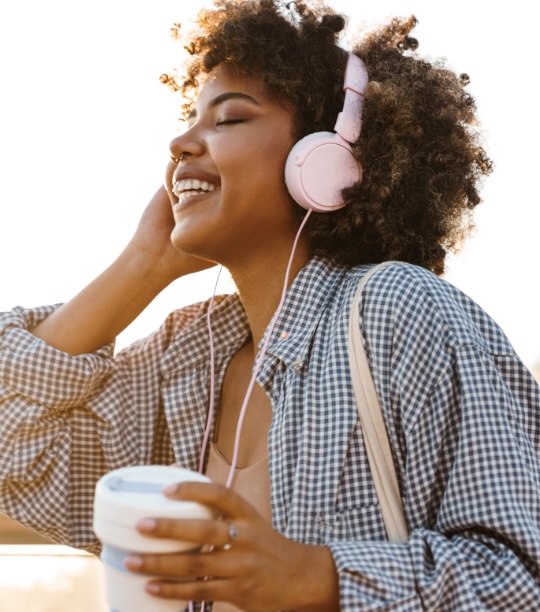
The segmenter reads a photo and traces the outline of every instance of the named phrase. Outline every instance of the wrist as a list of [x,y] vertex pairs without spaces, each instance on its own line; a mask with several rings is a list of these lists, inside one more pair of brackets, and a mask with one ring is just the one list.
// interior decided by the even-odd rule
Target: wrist
[[161,260],[158,256],[142,251],[136,247],[129,244],[127,246],[114,263],[125,271],[126,278],[130,278],[140,286],[154,294],[157,295],[179,276],[178,274],[174,275],[163,265]]
[[289,609],[299,612],[339,612],[340,608],[339,581],[338,574],[332,554],[329,548],[325,546],[306,545],[298,544],[302,548],[298,561],[298,574],[295,578],[295,587],[293,593],[294,601],[290,602]]

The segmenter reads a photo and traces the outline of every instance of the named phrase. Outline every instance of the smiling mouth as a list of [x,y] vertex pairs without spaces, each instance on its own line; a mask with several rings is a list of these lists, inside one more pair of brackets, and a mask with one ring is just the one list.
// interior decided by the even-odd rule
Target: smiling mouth
[[202,195],[213,192],[219,187],[214,184],[196,179],[182,179],[175,183],[172,188],[172,192],[178,199],[178,204],[182,204],[192,197]]

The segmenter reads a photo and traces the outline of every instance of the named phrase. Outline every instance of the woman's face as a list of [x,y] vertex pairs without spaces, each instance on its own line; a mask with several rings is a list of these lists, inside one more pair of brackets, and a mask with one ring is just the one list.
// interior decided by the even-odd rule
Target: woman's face
[[268,249],[283,248],[290,249],[297,227],[293,211],[294,205],[284,183],[284,167],[287,156],[294,143],[292,114],[267,93],[259,79],[240,76],[233,66],[221,65],[212,72],[201,90],[185,132],[174,138],[170,146],[171,156],[180,160],[168,165],[166,184],[172,203],[175,225],[172,235],[173,244],[180,250],[221,263],[230,267],[259,255],[268,256]]

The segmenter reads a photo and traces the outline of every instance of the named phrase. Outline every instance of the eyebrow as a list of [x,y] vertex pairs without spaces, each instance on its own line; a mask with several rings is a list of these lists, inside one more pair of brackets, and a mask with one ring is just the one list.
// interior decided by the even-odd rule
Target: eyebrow
[[[260,107],[260,103],[252,97],[246,94],[239,92],[227,92],[220,95],[214,98],[208,103],[207,108],[209,109],[214,108],[219,105],[229,100],[234,99],[240,99],[245,100]],[[193,108],[189,114],[188,119],[196,118],[197,114],[196,109]]]

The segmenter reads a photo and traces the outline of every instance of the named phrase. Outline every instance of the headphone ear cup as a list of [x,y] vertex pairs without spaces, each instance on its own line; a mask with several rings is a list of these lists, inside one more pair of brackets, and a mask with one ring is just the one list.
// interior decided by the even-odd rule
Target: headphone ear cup
[[341,190],[361,180],[363,171],[354,156],[350,145],[336,133],[330,132],[317,132],[306,136],[295,144],[288,156],[285,168],[285,182],[292,197],[302,207],[319,212],[329,212],[345,207],[341,194]]

